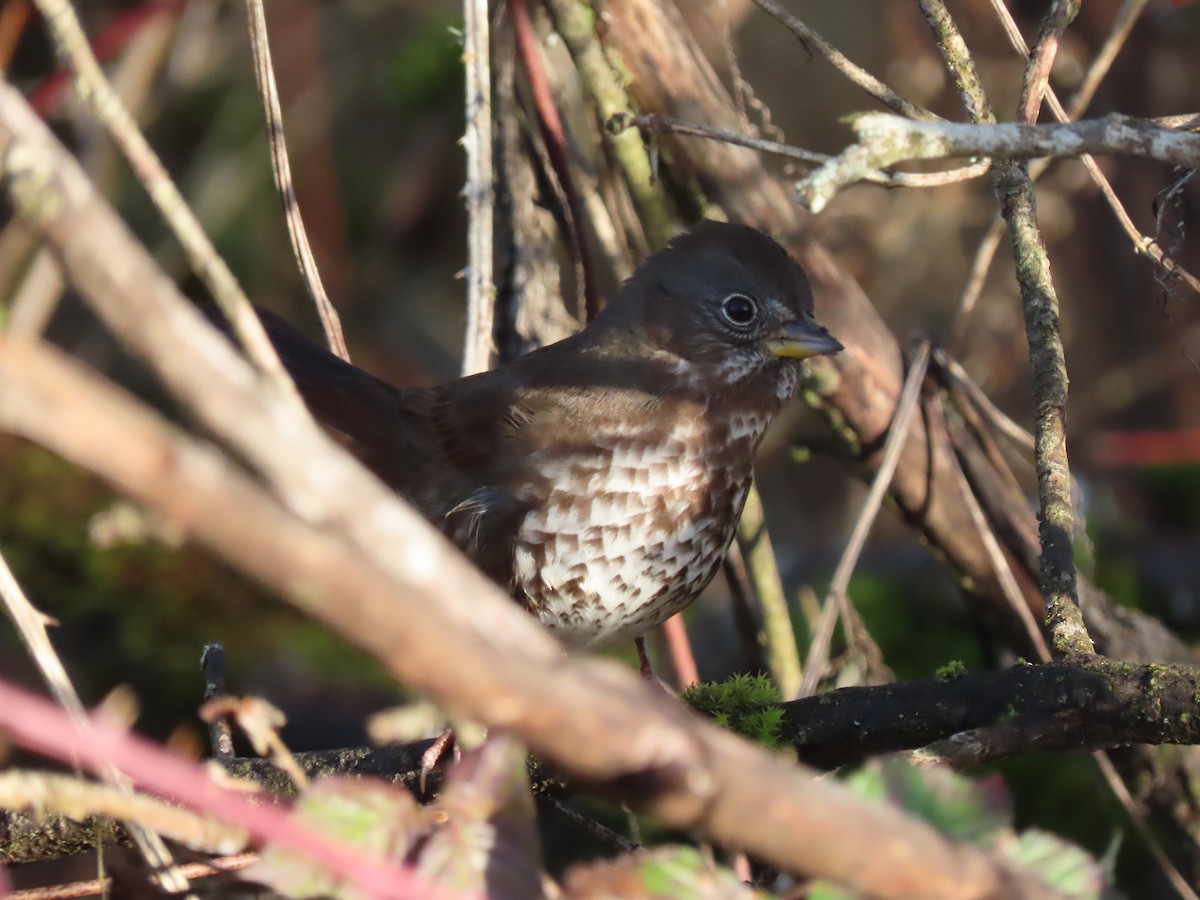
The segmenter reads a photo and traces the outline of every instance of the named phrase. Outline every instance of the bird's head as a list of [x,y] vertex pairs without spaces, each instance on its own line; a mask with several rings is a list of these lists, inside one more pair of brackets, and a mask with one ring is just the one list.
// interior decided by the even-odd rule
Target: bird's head
[[716,377],[732,382],[766,370],[778,370],[782,359],[799,360],[844,349],[812,316],[813,302],[811,288],[803,271],[777,242],[752,227],[705,220],[644,262],[601,316],[612,324],[633,328],[642,339],[712,373]]

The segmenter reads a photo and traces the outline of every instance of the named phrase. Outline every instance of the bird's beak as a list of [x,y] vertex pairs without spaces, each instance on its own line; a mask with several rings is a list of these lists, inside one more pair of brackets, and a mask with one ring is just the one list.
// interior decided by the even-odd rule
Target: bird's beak
[[815,356],[833,354],[844,349],[842,344],[833,337],[807,313],[799,320],[785,323],[775,335],[765,342],[769,350],[774,356],[796,359],[804,359]]

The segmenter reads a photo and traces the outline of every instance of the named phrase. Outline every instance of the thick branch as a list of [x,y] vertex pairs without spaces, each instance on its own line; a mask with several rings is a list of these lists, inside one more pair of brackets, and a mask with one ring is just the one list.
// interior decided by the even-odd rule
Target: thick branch
[[821,766],[843,765],[871,755],[917,748],[959,733],[1003,723],[1024,733],[1023,744],[1009,747],[1009,753],[1039,750],[1085,750],[1129,744],[1200,744],[1200,718],[1196,696],[1200,695],[1200,671],[1182,666],[1136,666],[1096,657],[1083,665],[1020,666],[1000,671],[874,687],[848,688],[786,705],[784,735],[805,761]]

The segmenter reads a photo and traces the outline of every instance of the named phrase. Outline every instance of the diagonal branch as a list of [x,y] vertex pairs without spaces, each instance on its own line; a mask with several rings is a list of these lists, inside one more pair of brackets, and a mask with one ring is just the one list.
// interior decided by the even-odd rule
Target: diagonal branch
[[878,170],[906,160],[987,157],[997,160],[1016,160],[1049,157],[1077,157],[1083,154],[1119,154],[1143,157],[1190,167],[1200,167],[1200,134],[1166,128],[1153,121],[1116,114],[1069,124],[1024,125],[1016,124],[971,124],[936,122],[916,122],[886,113],[871,112],[857,115],[850,119],[860,141],[818,169],[796,186],[810,209],[818,213],[841,188],[854,182],[872,179]]

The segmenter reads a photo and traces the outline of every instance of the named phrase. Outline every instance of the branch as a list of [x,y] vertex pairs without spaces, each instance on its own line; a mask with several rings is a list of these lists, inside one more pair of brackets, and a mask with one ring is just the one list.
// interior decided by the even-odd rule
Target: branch
[[849,80],[883,104],[901,114],[912,118],[934,120],[938,118],[934,113],[903,98],[886,85],[852,62],[814,30],[784,8],[775,0],[755,0],[758,6],[790,30],[810,53],[815,52],[823,57]]
[[487,0],[464,0],[464,64],[466,76],[465,110],[466,128],[463,140],[467,158],[467,178],[464,190],[468,214],[468,263],[467,267],[468,307],[462,374],[473,374],[490,368],[495,354],[494,324],[495,304],[494,260],[493,252],[494,170],[492,160],[492,127],[491,44]]
[[[656,114],[631,116],[620,114],[605,122],[610,132],[619,133],[635,125],[657,134],[669,134],[705,138],[813,164],[830,163],[835,157],[782,143],[749,136],[737,132],[679,121]],[[939,187],[979,177],[987,173],[991,163],[983,162],[941,172],[919,173],[890,173],[877,170],[864,173],[863,180],[890,187]]]
[[1002,752],[992,749],[977,764],[1037,750],[1079,751],[1131,744],[1200,744],[1200,719],[1195,713],[1200,671],[1184,666],[1136,666],[1096,657],[1085,665],[1018,666],[995,672],[968,674],[875,687],[847,688],[785,705],[784,738],[806,762],[823,767],[845,765],[873,755],[917,748],[977,729],[1002,726],[1020,737],[1005,744]]
[[934,159],[988,157],[994,160],[1017,160],[1044,157],[1077,157],[1085,154],[1138,156],[1192,168],[1200,167],[1200,133],[1165,128],[1153,121],[1116,114],[1070,124],[972,124],[914,121],[887,113],[867,112],[849,118],[860,140],[797,184],[802,199],[813,212],[819,212],[841,188],[859,181],[872,180],[879,169],[904,161]]
[[325,289],[308,238],[295,190],[284,130],[283,117],[271,56],[266,20],[262,0],[247,0],[248,28],[258,90],[263,104],[273,177],[280,197],[291,245],[307,291],[316,309],[330,350],[341,359],[349,361],[349,353],[345,341],[340,318]]

